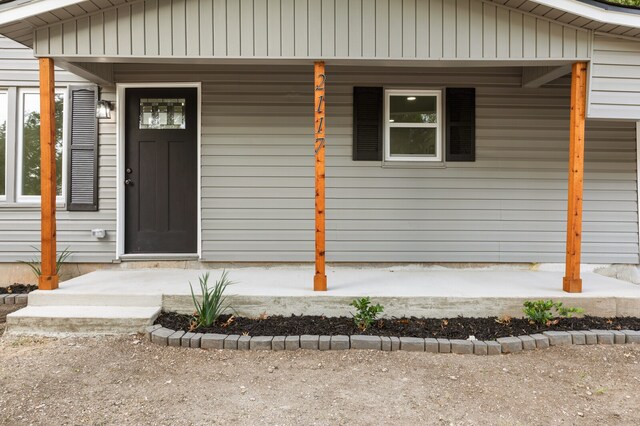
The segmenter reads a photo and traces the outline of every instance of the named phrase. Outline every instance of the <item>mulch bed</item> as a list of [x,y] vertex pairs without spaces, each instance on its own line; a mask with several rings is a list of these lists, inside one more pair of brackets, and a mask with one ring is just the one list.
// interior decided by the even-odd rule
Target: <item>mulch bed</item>
[[37,285],[25,284],[14,284],[7,287],[0,287],[0,294],[26,294],[38,289]]
[[495,317],[483,318],[470,318],[462,317],[446,319],[422,318],[392,318],[380,320],[372,327],[362,333],[355,325],[351,317],[295,316],[287,317],[275,316],[259,319],[236,317],[229,321],[230,316],[221,316],[217,324],[211,327],[191,329],[192,316],[170,312],[163,312],[155,322],[169,329],[207,333],[234,334],[254,336],[321,335],[372,335],[406,337],[466,339],[472,336],[479,340],[493,340],[500,337],[516,336],[539,333],[552,330],[561,331],[598,329],[609,330],[621,330],[625,329],[640,330],[640,318],[632,317],[603,318],[599,317],[562,318],[558,320],[557,324],[547,327],[531,324],[527,319],[515,318],[499,319]]

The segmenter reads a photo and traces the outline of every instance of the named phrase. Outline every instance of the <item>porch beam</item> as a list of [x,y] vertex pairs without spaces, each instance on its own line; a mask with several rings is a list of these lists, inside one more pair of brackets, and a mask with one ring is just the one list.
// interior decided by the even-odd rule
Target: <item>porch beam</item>
[[571,73],[572,65],[563,65],[561,66],[547,66],[527,67],[523,67],[522,78],[522,88],[537,88],[552,81]]
[[314,63],[314,91],[315,141],[314,145],[315,149],[315,264],[314,291],[327,291],[327,279],[325,269],[325,85],[326,79],[324,62],[319,61]]
[[40,97],[40,146],[41,164],[40,169],[41,191],[41,274],[39,278],[39,290],[52,290],[58,288],[59,279],[56,270],[56,164],[55,133],[56,129],[55,122],[55,97],[54,62],[52,58],[39,58]]
[[582,281],[580,277],[583,198],[584,156],[584,146],[585,124],[587,79],[587,63],[579,62],[572,65],[571,96],[570,129],[569,162],[567,228],[566,249],[566,272],[563,281],[563,288],[564,292],[577,293],[582,292]]
[[113,63],[96,63],[92,62],[86,63],[74,63],[59,59],[56,59],[55,63],[58,67],[70,72],[78,76],[86,79],[101,86],[111,87],[115,85],[113,75]]

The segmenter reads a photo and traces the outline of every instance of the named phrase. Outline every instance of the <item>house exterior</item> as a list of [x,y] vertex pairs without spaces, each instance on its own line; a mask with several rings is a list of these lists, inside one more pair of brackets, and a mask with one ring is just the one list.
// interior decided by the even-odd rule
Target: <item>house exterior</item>
[[[6,121],[4,194],[0,194],[0,261],[8,263],[31,258],[41,238],[41,204],[25,161],[24,147],[29,131],[28,87],[34,87],[37,62],[29,61],[25,72],[15,64],[31,56],[50,59],[61,69],[54,78],[65,109],[58,113],[58,185],[54,232],[58,249],[70,248],[73,262],[109,264],[142,259],[190,259],[205,262],[312,262],[321,254],[329,262],[454,262],[458,263],[565,262],[570,247],[578,247],[577,262],[639,264],[638,151],[640,112],[640,15],[637,10],[605,7],[594,1],[503,0],[36,0],[9,2],[0,6],[1,62]],[[580,127],[579,107],[572,119],[572,89],[580,88],[576,70],[585,72],[584,194],[574,188],[583,176],[566,179],[570,158],[583,158],[569,129]],[[110,118],[93,118],[98,100],[111,103]],[[326,188],[325,208],[316,208],[318,178]],[[319,143],[316,134],[320,109],[326,137]],[[319,150],[324,159],[326,173],[315,173]],[[320,100],[313,89],[321,83],[326,92]],[[319,222],[325,246],[317,247]],[[579,210],[580,228],[570,228]],[[314,62],[325,67],[314,76]]]

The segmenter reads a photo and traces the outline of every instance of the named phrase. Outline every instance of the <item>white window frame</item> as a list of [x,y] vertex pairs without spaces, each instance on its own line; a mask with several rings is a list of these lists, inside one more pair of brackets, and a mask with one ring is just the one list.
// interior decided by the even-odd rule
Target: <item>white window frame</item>
[[[442,162],[442,135],[443,129],[442,90],[406,90],[386,89],[384,99],[384,138],[383,142],[384,148],[384,162]],[[436,156],[415,156],[411,155],[399,156],[391,156],[390,141],[390,128],[436,128]],[[432,96],[436,97],[436,109],[437,123],[390,123],[390,96]]]
[[[23,157],[23,142],[24,118],[24,96],[27,94],[40,94],[39,88],[20,88],[18,91],[18,120],[16,136],[17,136],[16,153],[16,165],[15,169],[16,181],[16,201],[19,203],[40,203],[41,199],[41,195],[22,195],[22,179]],[[62,170],[56,170],[56,174],[62,174],[62,183],[61,194],[56,197],[56,203],[64,203],[66,199],[67,173],[68,150],[67,135],[67,111],[68,107],[67,88],[55,88],[55,94],[61,94],[63,99],[63,114],[62,137]]]
[[4,194],[0,194],[0,202],[6,202],[9,183],[9,170],[8,147],[10,142],[8,139],[9,130],[8,128],[10,124],[9,121],[9,91],[5,88],[0,89],[0,94],[6,94],[7,119],[6,117],[5,135],[4,158],[5,159],[4,170],[5,175],[4,178],[5,186],[4,190]]

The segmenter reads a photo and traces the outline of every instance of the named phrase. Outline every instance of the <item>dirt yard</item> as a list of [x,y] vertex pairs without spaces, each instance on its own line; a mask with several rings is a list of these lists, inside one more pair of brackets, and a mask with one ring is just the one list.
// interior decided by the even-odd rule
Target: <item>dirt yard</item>
[[506,356],[483,357],[396,352],[250,352],[212,351],[157,347],[136,336],[122,338],[4,339],[0,341],[0,424],[178,425],[219,424],[319,424],[505,424],[640,424],[640,346],[554,348],[545,351]]
[[1,304],[0,307],[0,337],[4,333],[6,317],[7,314],[23,307],[24,306],[9,305]]

